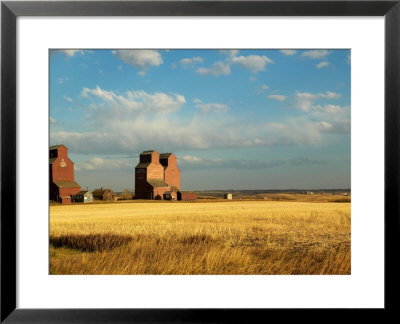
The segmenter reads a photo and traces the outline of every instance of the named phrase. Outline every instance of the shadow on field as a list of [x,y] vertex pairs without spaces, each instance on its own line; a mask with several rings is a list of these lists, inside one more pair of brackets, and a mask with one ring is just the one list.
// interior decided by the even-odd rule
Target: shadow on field
[[89,234],[85,235],[81,234],[73,234],[57,236],[50,236],[50,242],[55,248],[59,248],[63,247],[68,248],[79,250],[86,252],[109,251],[117,247],[127,244],[132,241],[132,237],[128,235],[120,235],[108,233],[103,234]]

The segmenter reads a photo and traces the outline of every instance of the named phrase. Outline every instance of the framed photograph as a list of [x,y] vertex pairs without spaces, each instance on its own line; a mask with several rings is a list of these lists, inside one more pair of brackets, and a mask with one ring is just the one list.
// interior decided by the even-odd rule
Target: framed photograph
[[398,178],[399,150],[399,62],[400,4],[396,1],[220,1],[34,2],[4,1],[1,6],[2,48],[1,154],[2,158],[1,237],[1,322],[233,322],[264,315],[272,309],[396,309],[396,300],[392,297],[399,286],[393,258],[399,237]]

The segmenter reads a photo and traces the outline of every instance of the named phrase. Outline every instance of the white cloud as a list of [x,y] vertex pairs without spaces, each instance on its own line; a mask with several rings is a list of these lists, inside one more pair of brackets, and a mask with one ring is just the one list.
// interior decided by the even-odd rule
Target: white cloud
[[219,61],[213,64],[211,68],[200,68],[196,70],[196,72],[202,75],[212,75],[217,76],[224,75],[228,75],[231,73],[230,64],[225,62]]
[[198,170],[206,168],[209,169],[217,169],[221,168],[228,169],[241,169],[245,168],[252,169],[262,169],[274,167],[278,167],[286,164],[286,161],[280,160],[261,160],[239,159],[223,159],[219,158],[213,159],[205,159],[194,156],[184,156],[178,158],[178,161],[182,170]]
[[318,105],[312,106],[313,109],[318,110],[331,114],[335,114],[342,113],[344,109],[344,108],[338,105],[327,104],[325,105]]
[[314,102],[319,99],[337,99],[341,97],[341,94],[336,93],[328,91],[324,93],[321,93],[315,94],[304,92],[296,92],[294,96],[294,106],[295,108],[306,112],[312,110],[310,109],[315,109],[315,107],[313,107]]
[[245,68],[249,70],[253,73],[258,73],[256,72],[264,71],[267,64],[270,64],[274,62],[266,56],[254,55],[250,55],[248,56],[236,56],[231,58],[231,62]]
[[279,167],[288,164],[296,166],[321,165],[328,164],[328,161],[313,158],[305,157],[297,157],[291,158],[287,160],[262,160],[240,159],[223,159],[219,158],[215,159],[203,159],[199,157],[193,156],[181,156],[183,157],[178,157],[178,161],[182,170],[190,170],[192,169],[197,170],[205,168],[210,169],[214,168],[235,169],[251,168],[252,169],[263,169],[275,167]]
[[[331,115],[327,114],[313,117],[314,121],[307,120],[306,116],[293,119],[288,119],[282,122],[266,122],[261,120],[249,125],[229,114],[224,114],[224,118],[209,118],[209,114],[199,114],[190,119],[179,115],[169,119],[167,115],[131,114],[121,114],[114,110],[106,118],[97,111],[91,112],[87,118],[94,123],[80,132],[73,132],[57,131],[51,133],[52,143],[64,143],[72,152],[86,154],[125,154],[134,155],[146,148],[156,148],[161,151],[170,151],[177,152],[185,150],[223,149],[234,148],[315,145],[322,141],[322,134],[348,134],[350,130],[350,123],[349,114],[343,114]],[[197,158],[186,158],[194,163]]]
[[[63,143],[75,153],[99,155],[127,154],[132,156],[147,148],[156,148],[161,151],[169,151],[237,148],[308,145],[319,144],[322,140],[322,134],[348,134],[350,130],[350,108],[321,103],[315,104],[316,97],[322,100],[338,98],[340,94],[329,92],[313,94],[297,92],[298,99],[308,100],[310,113],[302,116],[277,122],[261,120],[248,124],[235,114],[223,114],[223,118],[211,118],[208,113],[192,114],[169,114],[182,108],[186,100],[182,94],[148,93],[142,90],[133,90],[121,93],[96,87],[92,88],[84,88],[77,104],[78,109],[84,109],[88,122],[84,129],[72,132],[59,129],[51,132],[52,143]],[[223,112],[229,109],[228,105],[221,103],[205,103],[196,97],[193,101],[197,109],[202,112]],[[104,166],[101,160],[87,160],[88,165],[82,165],[81,169],[99,168]],[[197,158],[188,156],[185,161],[195,163]],[[105,164],[107,159],[102,158]]]
[[74,101],[71,99],[73,98],[67,97],[69,96],[64,95],[64,99],[70,102]]
[[56,123],[56,119],[50,116],[49,119],[50,123]]
[[94,157],[86,161],[76,163],[75,166],[76,171],[80,171],[101,170],[119,170],[124,169],[133,168],[135,162],[131,159],[124,158],[116,159],[102,158],[98,157]]
[[[218,61],[213,64],[210,68],[205,68],[203,67],[196,70],[196,72],[202,75],[212,75],[216,76],[225,75],[229,75],[231,72],[231,66],[235,64],[247,69],[252,73],[256,73],[265,70],[266,65],[274,62],[266,56],[262,55],[236,56],[239,51],[237,50],[220,50],[221,53],[228,55],[228,58],[224,61]],[[256,78],[249,78],[252,82],[256,80]]]
[[319,63],[316,65],[316,68],[320,69],[321,68],[326,67],[330,65],[330,63],[326,61],[323,61]]
[[198,108],[202,110],[202,112],[206,113],[207,112],[224,112],[228,111],[229,107],[225,104],[217,103],[209,103],[205,104],[203,103],[199,103],[195,106]]
[[144,75],[148,68],[152,66],[160,66],[163,62],[161,55],[158,51],[154,50],[114,50],[112,52],[115,57],[121,60],[125,63],[130,65],[134,67],[139,71],[138,74],[140,75]]
[[184,161],[189,162],[201,162],[202,160],[202,159],[196,156],[183,156],[180,158]]
[[285,100],[287,97],[283,95],[275,94],[271,94],[273,95],[268,95],[267,98],[275,100],[282,102],[285,101]]
[[65,49],[63,50],[51,50],[51,54],[54,54],[52,55],[59,53],[64,55],[68,57],[73,57],[78,54],[80,55],[84,55],[85,53],[85,51],[83,50]]
[[258,79],[256,77],[252,76],[248,79],[252,82],[254,82]]
[[295,158],[290,159],[290,164],[297,166],[318,165],[327,164],[328,164],[328,162],[324,160],[308,158],[309,157],[297,157]]
[[57,82],[61,84],[69,80],[69,78],[63,78],[59,77],[58,79],[57,77]]
[[287,56],[291,56],[296,54],[297,52],[297,50],[287,49],[285,50],[280,50],[281,53]]
[[261,94],[267,91],[268,89],[269,91],[269,86],[264,84],[257,87],[258,90],[257,91],[258,94]]
[[220,50],[220,53],[226,55],[230,57],[232,57],[236,56],[239,52],[239,50],[238,50],[232,49],[234,50]]
[[109,91],[101,89],[98,85],[95,89],[90,89],[86,87],[84,87],[81,93],[82,96],[86,98],[89,98],[91,94],[91,96],[95,96],[107,101],[115,102],[115,98],[119,97],[112,91]]
[[203,62],[203,58],[199,57],[195,57],[191,58],[185,58],[180,60],[179,62],[182,66],[187,67],[191,67],[198,63],[199,63]]
[[332,53],[327,50],[308,50],[310,51],[306,51],[301,54],[302,57],[305,57],[313,59],[323,59],[330,54]]
[[106,106],[102,105],[97,105],[91,106],[91,110],[97,110],[98,113],[102,113],[109,118],[110,114],[115,113],[127,116],[132,113],[156,113],[167,114],[179,110],[186,101],[185,96],[178,94],[169,94],[158,92],[150,94],[142,90],[136,90],[126,91],[123,95],[117,94],[115,92],[102,89],[98,86],[93,89],[86,88],[88,87],[83,88],[81,96],[88,99],[97,98],[103,101],[103,104],[107,104]]

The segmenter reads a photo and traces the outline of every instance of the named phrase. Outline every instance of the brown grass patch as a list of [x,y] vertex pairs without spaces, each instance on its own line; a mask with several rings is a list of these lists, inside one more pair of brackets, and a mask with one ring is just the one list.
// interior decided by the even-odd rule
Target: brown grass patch
[[132,241],[132,237],[128,235],[120,235],[109,233],[103,234],[90,234],[86,235],[78,234],[73,234],[57,236],[50,236],[50,243],[56,248],[66,247],[67,248],[79,250],[86,252],[106,251],[110,251],[117,247],[127,244]]

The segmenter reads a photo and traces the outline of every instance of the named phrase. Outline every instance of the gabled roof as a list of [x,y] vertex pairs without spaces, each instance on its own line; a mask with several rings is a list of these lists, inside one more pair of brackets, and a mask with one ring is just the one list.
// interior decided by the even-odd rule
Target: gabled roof
[[140,155],[144,155],[151,154],[155,152],[155,150],[147,150],[149,151],[144,151],[140,153]]
[[144,162],[140,163],[140,161],[138,165],[137,164],[135,168],[146,168],[152,163],[150,162]]
[[80,185],[74,181],[66,180],[57,180],[52,182],[58,186],[56,187],[63,188],[80,188]]
[[66,147],[64,146],[66,145],[60,144],[58,145],[54,145],[49,147],[49,151],[50,150],[56,149],[62,146]]
[[92,192],[93,196],[103,196],[103,195],[105,191],[106,190],[95,189],[97,190],[95,190]]
[[148,179],[147,181],[153,188],[156,187],[168,187],[170,186],[163,181],[164,180],[158,179]]
[[171,155],[174,153],[161,153],[160,155],[160,159],[166,159]]
[[79,192],[75,195],[84,195],[89,191],[83,190]]
[[100,195],[102,196],[105,192],[110,191],[108,192],[113,192],[112,189],[102,188],[104,189],[96,189],[92,191],[92,194],[95,196],[100,196]]

